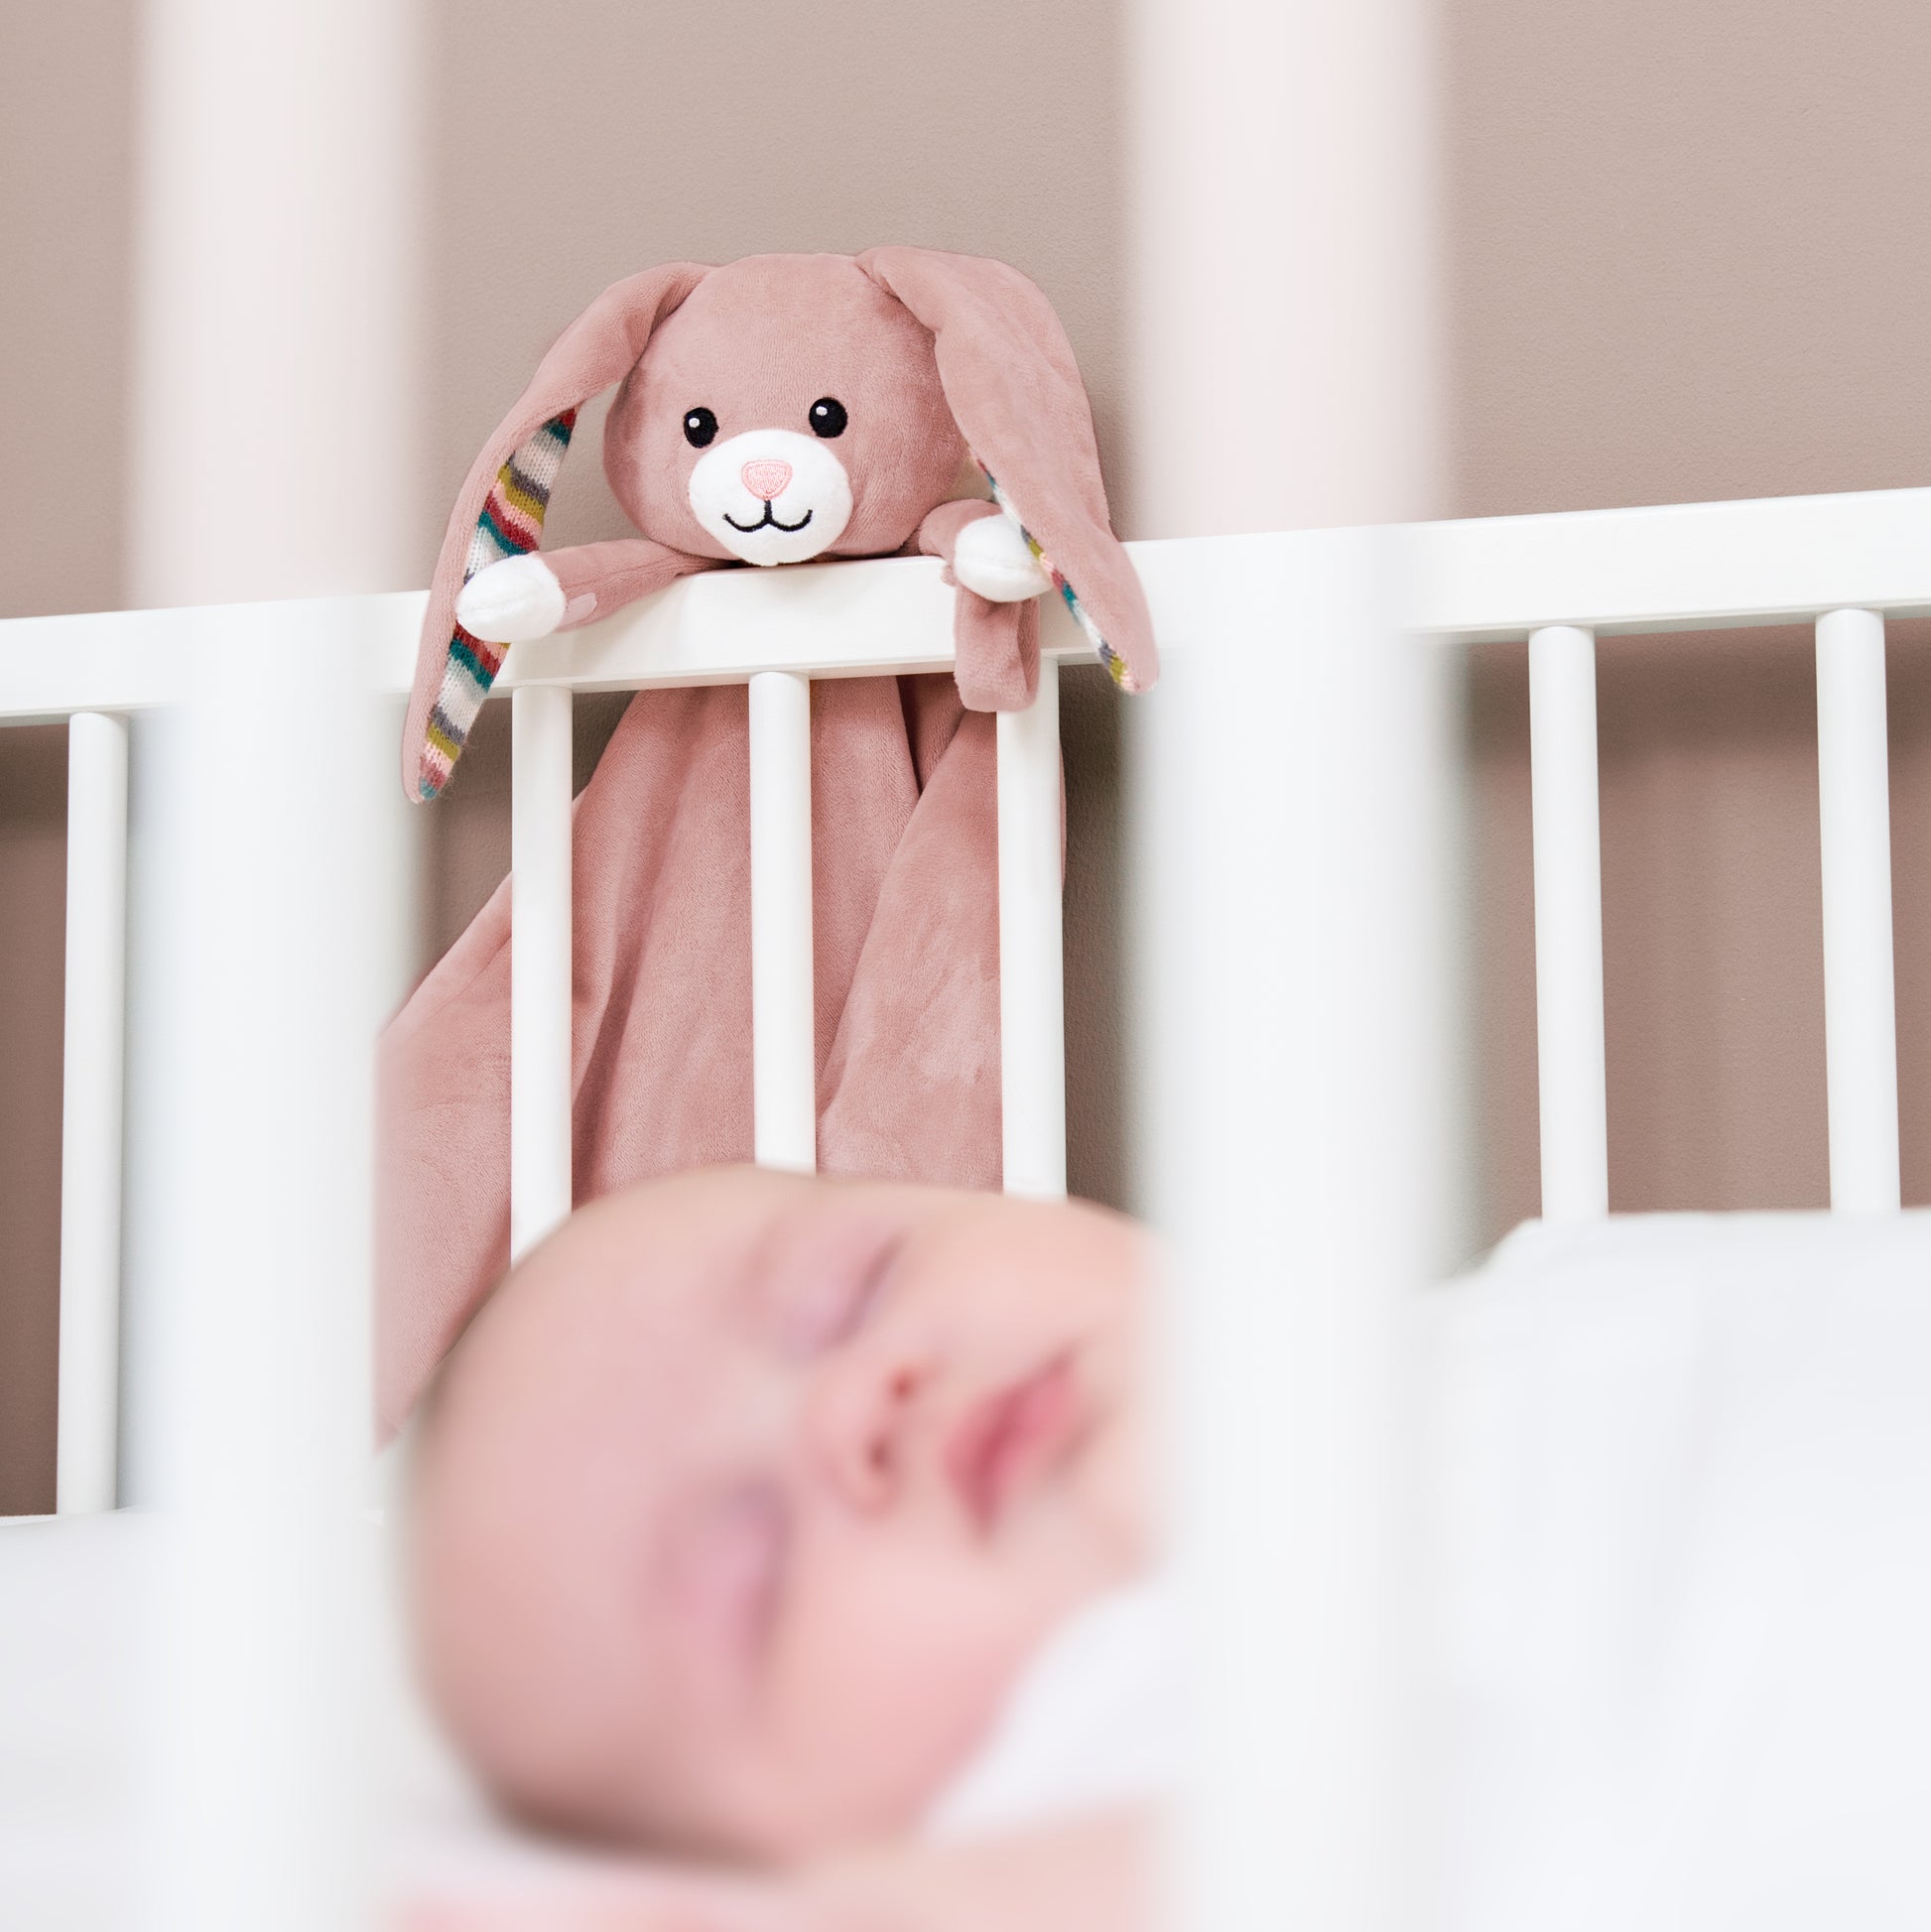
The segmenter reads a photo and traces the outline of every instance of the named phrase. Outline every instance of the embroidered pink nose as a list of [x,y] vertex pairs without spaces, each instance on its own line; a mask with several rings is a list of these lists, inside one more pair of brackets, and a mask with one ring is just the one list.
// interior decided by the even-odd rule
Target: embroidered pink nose
[[746,488],[756,497],[767,502],[776,498],[789,485],[793,472],[790,463],[779,458],[747,461],[741,468],[741,478]]

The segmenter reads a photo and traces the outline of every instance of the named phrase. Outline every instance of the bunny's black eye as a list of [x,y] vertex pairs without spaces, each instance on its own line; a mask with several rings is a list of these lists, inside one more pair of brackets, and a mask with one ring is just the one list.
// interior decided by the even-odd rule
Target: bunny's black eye
[[836,398],[824,397],[814,403],[809,412],[810,425],[815,434],[824,439],[837,438],[847,427],[847,412]]
[[683,430],[687,441],[693,448],[705,448],[714,439],[718,428],[715,416],[708,408],[699,407],[687,412],[683,420]]

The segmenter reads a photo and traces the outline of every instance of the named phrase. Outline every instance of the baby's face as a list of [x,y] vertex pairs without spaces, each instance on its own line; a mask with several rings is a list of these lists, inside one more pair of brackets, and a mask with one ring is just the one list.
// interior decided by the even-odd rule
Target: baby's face
[[496,1293],[453,1354],[427,1417],[418,1469],[415,1559],[420,1654],[431,1692],[450,1727],[498,1792],[540,1820],[605,1835],[784,1857],[906,1827],[971,1751],[1037,1641],[1070,1610],[1141,1568],[1147,1558],[1136,1402],[1144,1237],[1118,1218],[1077,1206],[722,1170],[653,1185],[585,1209]]

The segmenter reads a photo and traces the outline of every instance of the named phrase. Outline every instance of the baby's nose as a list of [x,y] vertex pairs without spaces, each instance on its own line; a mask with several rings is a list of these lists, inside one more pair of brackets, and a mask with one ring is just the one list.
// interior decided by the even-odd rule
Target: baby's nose
[[741,478],[748,491],[756,497],[767,502],[781,494],[789,484],[793,473],[790,463],[781,459],[757,459],[744,463],[741,470]]
[[831,1377],[812,1404],[809,1424],[816,1460],[835,1492],[847,1507],[869,1515],[890,1507],[909,1476],[905,1466],[907,1412],[918,1390],[918,1376],[901,1366],[895,1369],[852,1371]]

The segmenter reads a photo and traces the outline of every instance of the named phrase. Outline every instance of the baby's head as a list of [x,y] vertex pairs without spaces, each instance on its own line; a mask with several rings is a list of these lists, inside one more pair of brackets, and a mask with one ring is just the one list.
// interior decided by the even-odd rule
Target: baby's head
[[1070,1610],[1141,1569],[1147,1557],[1138,1392],[1143,1237],[1130,1224],[1089,1207],[730,1170],[683,1176],[590,1205],[525,1261],[484,1308],[453,1352],[426,1408],[416,1461],[413,1558],[421,1666],[439,1713],[492,1789],[526,1817],[608,1839],[784,1858],[909,1826],[980,1740],[1029,1652]]

